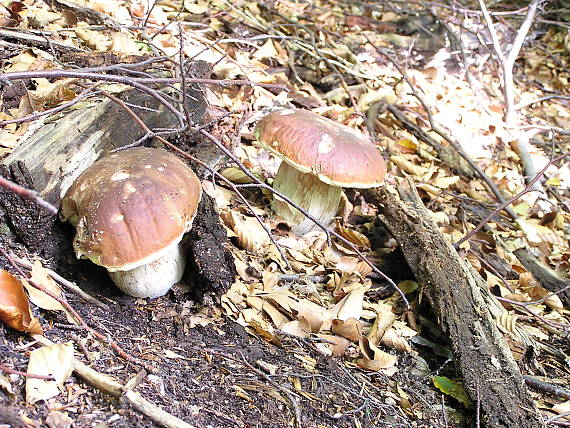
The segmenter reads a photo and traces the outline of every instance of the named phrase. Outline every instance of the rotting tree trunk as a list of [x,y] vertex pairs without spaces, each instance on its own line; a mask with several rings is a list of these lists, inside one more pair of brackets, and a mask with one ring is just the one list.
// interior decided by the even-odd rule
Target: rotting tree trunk
[[512,356],[494,322],[482,292],[486,285],[483,279],[466,264],[438,230],[410,180],[398,187],[399,198],[389,192],[387,188],[363,191],[367,200],[377,205],[381,213],[380,217],[399,244],[409,265],[423,289],[439,321],[440,327],[449,338],[456,363],[462,373],[464,385],[476,408],[480,409],[483,423],[489,427],[539,427],[544,425],[536,406],[524,385],[524,380]]

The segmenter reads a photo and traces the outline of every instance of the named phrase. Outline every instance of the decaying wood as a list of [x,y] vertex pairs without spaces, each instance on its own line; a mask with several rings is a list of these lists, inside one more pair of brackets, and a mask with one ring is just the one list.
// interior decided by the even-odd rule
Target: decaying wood
[[[83,170],[114,149],[129,145],[146,134],[144,129],[136,123],[126,110],[110,99],[105,98],[91,106],[72,111],[54,121],[43,126],[31,137],[16,147],[14,151],[0,163],[0,173],[29,189],[36,189],[42,198],[57,206],[65,191]],[[187,281],[193,285],[194,298],[201,299],[204,293],[216,296],[223,294],[233,281],[235,269],[231,255],[223,245],[226,240],[226,234],[220,223],[213,200],[204,195],[190,235],[189,264],[194,273]],[[4,210],[11,227],[11,231],[28,249],[46,259],[66,262],[59,252],[64,251],[59,241],[65,238],[59,229],[55,217],[40,211],[36,204],[0,188],[0,210]],[[153,98],[138,91],[129,91],[120,96],[150,129],[160,129],[176,128],[177,118]],[[199,90],[193,90],[188,109],[193,122],[198,122],[203,116],[206,104]],[[207,149],[197,150],[194,154],[198,159],[208,162],[220,155],[212,152],[212,145],[208,144]],[[179,138],[185,145],[195,144],[196,140],[184,143],[184,138]],[[56,243],[43,248],[41,244],[46,242]]]
[[[126,110],[110,99],[104,98],[90,106],[84,106],[44,125],[28,139],[20,143],[0,164],[9,165],[21,162],[29,172],[35,189],[39,191],[41,197],[58,207],[62,194],[80,173],[100,157],[114,149],[128,145],[146,134],[135,122]],[[165,109],[158,101],[146,94],[134,90],[123,93],[120,98],[131,105],[145,107],[141,108],[132,107],[136,114],[151,128],[174,128],[177,122],[173,114]]]
[[464,385],[475,406],[481,410],[482,420],[488,427],[531,427],[544,426],[539,413],[524,384],[524,380],[512,356],[494,322],[489,304],[484,297],[485,284],[482,278],[467,265],[439,231],[419,197],[411,181],[406,181],[398,188],[399,198],[389,192],[387,187],[364,192],[366,199],[380,207],[380,217],[399,244],[410,266],[435,312],[441,328],[450,340],[455,360],[463,376]]

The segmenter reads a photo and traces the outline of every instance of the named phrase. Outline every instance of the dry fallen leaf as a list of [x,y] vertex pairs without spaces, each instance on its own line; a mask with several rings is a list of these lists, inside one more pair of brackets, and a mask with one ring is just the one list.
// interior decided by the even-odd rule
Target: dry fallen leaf
[[46,380],[28,377],[26,379],[26,402],[32,404],[40,400],[46,400],[59,394],[63,387],[63,383],[71,374],[73,369],[72,364],[74,355],[73,346],[69,343],[65,344],[56,344],[33,350],[30,355],[27,373],[38,375],[53,376],[55,380]]
[[32,315],[27,295],[25,293],[21,282],[19,281],[8,272],[4,270],[0,270],[0,319],[9,326],[17,330],[22,331],[29,332],[33,334],[43,334],[39,321]]
[[397,361],[397,357],[381,350],[370,342],[367,337],[363,336],[360,340],[360,349],[364,357],[357,360],[357,365],[365,370],[376,371],[393,367]]
[[[23,281],[24,286],[28,292],[30,300],[34,305],[46,310],[60,310],[65,312],[68,321],[79,326],[79,322],[59,301],[33,286],[26,281]],[[31,280],[40,285],[53,294],[63,299],[63,294],[61,289],[49,275],[46,269],[41,264],[39,261],[35,261],[32,268],[31,275]]]

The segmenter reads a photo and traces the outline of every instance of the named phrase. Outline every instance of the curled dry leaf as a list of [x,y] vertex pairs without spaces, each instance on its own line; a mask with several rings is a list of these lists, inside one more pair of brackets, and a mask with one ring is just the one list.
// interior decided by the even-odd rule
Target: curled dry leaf
[[306,328],[306,323],[305,326],[299,321],[295,320],[287,323],[282,326],[280,330],[286,333],[297,337],[304,338],[309,337],[310,333]]
[[394,367],[397,361],[397,357],[387,353],[370,343],[367,337],[362,336],[359,343],[363,357],[357,360],[357,365],[365,370],[376,371]]
[[227,226],[234,231],[240,243],[245,250],[253,252],[259,252],[267,243],[269,239],[267,233],[255,218],[243,216],[233,211],[222,213],[221,214],[222,219]]
[[[33,286],[26,281],[23,281],[24,286],[28,292],[30,300],[34,305],[46,310],[60,310],[65,312],[68,321],[73,324],[79,325],[79,321],[58,301],[43,291]],[[39,261],[35,261],[32,268],[31,275],[31,280],[35,283],[40,285],[45,289],[64,300],[64,296],[62,290],[43,267]]]
[[362,313],[364,294],[367,288],[360,285],[359,287],[354,289],[348,294],[331,309],[331,311],[335,318],[342,320],[347,320],[351,318],[359,319]]
[[343,227],[337,224],[335,231],[341,236],[350,242],[361,248],[370,249],[370,242],[368,238],[363,234],[357,231]]
[[404,352],[411,352],[411,347],[409,343],[405,338],[398,334],[397,330],[393,328],[389,328],[383,335],[381,343],[386,346],[390,348],[398,350]]
[[223,177],[227,179],[233,183],[240,184],[249,184],[255,182],[251,178],[244,173],[240,168],[234,167],[229,167],[221,170],[220,173]]
[[354,318],[350,318],[346,320],[336,319],[332,320],[332,332],[355,343],[359,342],[359,341],[362,336],[362,326],[359,320]]
[[325,340],[324,346],[325,344],[330,350],[334,356],[344,356],[347,350],[351,343],[347,338],[341,337],[333,335],[320,334],[317,336]]
[[4,270],[0,270],[0,319],[9,326],[17,330],[27,332],[34,334],[43,334],[39,321],[32,315],[28,299],[21,282],[19,281],[8,272]]

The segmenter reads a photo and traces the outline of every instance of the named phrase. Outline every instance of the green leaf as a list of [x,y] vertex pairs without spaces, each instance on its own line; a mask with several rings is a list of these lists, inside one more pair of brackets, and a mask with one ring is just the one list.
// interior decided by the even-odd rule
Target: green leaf
[[442,376],[434,376],[432,380],[436,388],[438,388],[441,392],[454,398],[468,408],[472,408],[472,404],[464,389],[462,381],[454,381],[446,377]]

